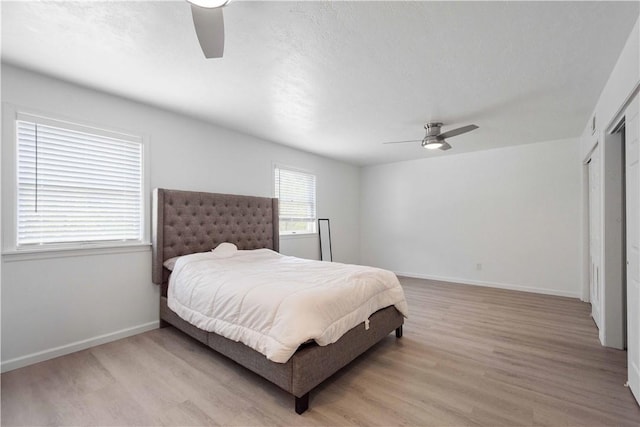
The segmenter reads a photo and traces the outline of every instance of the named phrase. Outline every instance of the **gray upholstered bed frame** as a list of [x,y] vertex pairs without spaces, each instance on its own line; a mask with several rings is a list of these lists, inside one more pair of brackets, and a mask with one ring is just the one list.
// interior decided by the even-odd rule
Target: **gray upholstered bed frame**
[[235,243],[239,249],[267,248],[279,251],[278,212],[278,199],[172,190],[156,189],[153,194],[152,229],[153,249],[152,274],[153,282],[162,286],[160,309],[161,327],[172,325],[215,350],[265,378],[295,396],[295,411],[300,414],[308,408],[309,392],[315,387],[393,331],[398,337],[402,336],[403,317],[393,306],[382,309],[371,316],[368,331],[360,325],[350,330],[336,342],[327,346],[309,344],[301,346],[286,363],[276,363],[269,360],[262,354],[241,343],[232,341],[214,333],[203,331],[184,321],[168,308],[166,295],[169,271],[163,267],[163,262],[172,257],[210,250],[223,242]]

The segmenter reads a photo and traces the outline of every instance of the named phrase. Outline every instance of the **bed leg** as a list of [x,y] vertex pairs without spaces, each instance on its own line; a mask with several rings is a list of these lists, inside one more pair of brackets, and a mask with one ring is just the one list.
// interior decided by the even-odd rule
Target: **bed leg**
[[160,319],[159,324],[159,328],[165,328],[171,326],[171,324],[166,321],[162,319]]
[[305,412],[308,408],[309,404],[309,392],[308,392],[301,397],[295,397],[295,411],[297,414],[301,414]]
[[395,333],[397,338],[401,338],[403,335],[403,327],[402,325],[397,328],[396,327]]

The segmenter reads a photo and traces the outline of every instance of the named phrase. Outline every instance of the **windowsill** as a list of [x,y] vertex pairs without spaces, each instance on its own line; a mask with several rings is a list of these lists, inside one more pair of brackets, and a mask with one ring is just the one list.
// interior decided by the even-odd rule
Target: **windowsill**
[[34,260],[58,258],[90,256],[110,254],[141,252],[151,251],[151,243],[134,243],[131,244],[95,245],[84,247],[77,247],[77,246],[65,248],[61,247],[51,248],[24,249],[5,251],[2,254],[2,261],[6,262],[10,262]]
[[299,234],[283,234],[279,235],[280,240],[286,240],[310,238],[317,238],[319,234],[315,233],[301,233]]

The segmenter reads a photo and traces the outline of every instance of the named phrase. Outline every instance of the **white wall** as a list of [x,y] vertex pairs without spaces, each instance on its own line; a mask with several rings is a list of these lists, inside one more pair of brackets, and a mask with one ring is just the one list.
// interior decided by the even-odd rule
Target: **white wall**
[[627,101],[631,100],[634,91],[640,82],[640,18],[632,30],[605,86],[602,91],[591,117],[596,116],[596,130],[592,133],[590,120],[586,123],[581,140],[581,158],[585,159],[598,141],[603,139],[604,133],[610,126],[615,124],[616,119],[624,110]]
[[361,210],[362,214],[361,243],[362,263],[383,267],[404,275],[578,297],[580,292],[580,237],[581,189],[578,139],[572,139],[367,167],[363,168],[361,180]]
[[[289,148],[163,110],[70,84],[4,64],[2,68],[2,102],[68,119],[148,136],[150,143],[151,188],[155,187],[264,196],[272,196],[272,162],[308,170],[317,175],[318,216],[331,218],[334,260],[353,263],[359,261],[359,168]],[[95,252],[55,258],[2,255],[2,369],[7,370],[106,341],[156,327],[158,319],[158,289],[151,281],[151,260],[149,247],[124,253]],[[319,253],[317,237],[281,240],[282,253],[317,259]],[[2,203],[3,219],[14,204],[6,198],[8,180],[3,176]],[[12,158],[2,155],[4,175]],[[3,154],[12,140],[2,138]]]

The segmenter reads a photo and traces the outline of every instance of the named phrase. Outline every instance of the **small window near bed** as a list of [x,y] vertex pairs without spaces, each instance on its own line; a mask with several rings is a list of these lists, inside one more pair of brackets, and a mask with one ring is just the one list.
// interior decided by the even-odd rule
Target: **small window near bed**
[[276,165],[274,168],[274,196],[279,199],[279,229],[281,235],[312,234],[316,232],[316,176],[309,173]]
[[17,227],[16,242],[18,248],[48,247],[64,245],[119,243],[141,243],[144,238],[144,214],[143,139],[138,137],[35,116],[18,114],[16,122],[17,150]]

